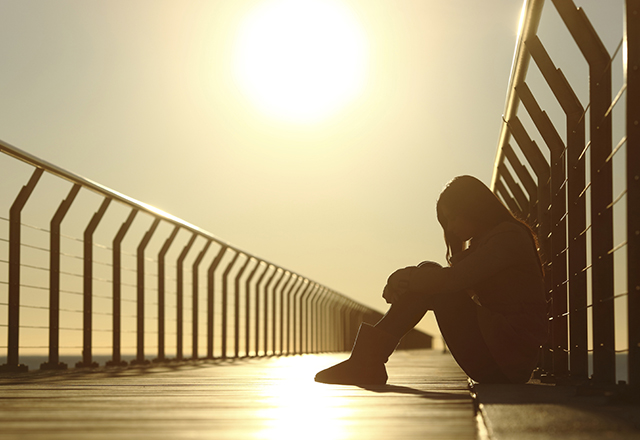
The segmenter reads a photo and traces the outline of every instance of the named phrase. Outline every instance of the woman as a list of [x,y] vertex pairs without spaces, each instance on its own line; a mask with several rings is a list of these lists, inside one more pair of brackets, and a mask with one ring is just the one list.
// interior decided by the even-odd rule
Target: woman
[[438,220],[444,231],[449,267],[428,262],[398,270],[389,277],[383,296],[391,306],[383,318],[374,326],[362,323],[351,356],[348,360],[318,373],[315,378],[317,382],[358,385],[386,383],[387,375],[384,364],[402,337],[418,323],[428,310],[433,310],[445,341],[455,359],[468,376],[480,383],[523,383],[528,381],[537,363],[539,348],[547,339],[548,327],[542,265],[538,254],[535,234],[526,224],[516,218],[482,182],[472,176],[459,176],[452,180],[441,193],[436,206]]

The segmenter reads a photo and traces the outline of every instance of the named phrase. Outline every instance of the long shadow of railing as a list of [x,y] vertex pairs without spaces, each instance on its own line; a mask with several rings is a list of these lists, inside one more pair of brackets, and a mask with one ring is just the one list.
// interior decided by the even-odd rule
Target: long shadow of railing
[[[545,261],[552,334],[543,356],[542,369],[556,378],[592,379],[594,383],[614,384],[617,370],[626,354],[629,385],[640,386],[640,193],[640,0],[626,0],[619,16],[620,31],[618,35],[599,35],[585,13],[570,0],[554,0],[544,9],[544,0],[531,0],[525,2],[493,177],[493,189],[513,211],[519,213],[537,228]],[[611,41],[616,48],[611,55],[602,39]],[[615,5],[602,1],[600,7],[610,10]]]
[[[104,356],[110,350],[111,358],[107,365],[126,365],[124,351],[136,352],[131,364],[149,364],[149,355],[155,355],[154,361],[249,357],[349,350],[362,321],[375,322],[381,314],[313,280],[240,249],[187,222],[65,170],[0,141],[0,150],[8,162],[4,172],[3,197],[9,197],[8,172],[20,164],[23,170],[32,169],[31,176],[12,202],[7,217],[0,215],[0,222],[8,223],[8,236],[0,236],[0,265],[7,269],[0,272],[0,311],[4,312],[0,321],[0,331],[6,332],[6,364],[1,368],[10,371],[26,371],[19,358],[21,350],[33,354],[48,353],[41,369],[63,369],[68,366],[60,361],[61,353],[82,355],[76,367],[95,367],[95,349]],[[50,219],[48,226],[22,222],[22,213],[43,176],[47,176],[46,186],[57,186],[68,192],[49,218],[45,207],[30,214],[41,222]],[[91,193],[92,202],[84,201],[86,222],[77,214],[70,222],[71,233],[62,233],[63,222],[81,193]],[[406,348],[431,346],[431,336],[415,331],[404,342]],[[94,237],[99,228],[108,230],[101,235],[111,236],[110,246],[98,243]],[[57,195],[51,191],[40,197],[50,205]],[[118,211],[109,221],[105,220],[108,211]],[[125,251],[127,243],[136,251]]]

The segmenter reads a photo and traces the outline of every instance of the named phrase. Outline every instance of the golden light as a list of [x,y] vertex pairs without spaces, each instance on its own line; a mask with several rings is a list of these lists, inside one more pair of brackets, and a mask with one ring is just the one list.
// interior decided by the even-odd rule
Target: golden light
[[367,60],[367,47],[365,35],[356,18],[344,5],[330,0],[277,0],[262,3],[248,15],[241,25],[235,46],[235,76],[243,92],[264,111],[273,116],[295,122],[314,122],[322,119],[338,109],[360,93],[364,85]]
[[353,415],[354,410],[348,406],[349,399],[336,396],[336,391],[330,386],[313,382],[314,373],[328,366],[326,359],[319,359],[313,356],[278,359],[276,368],[272,370],[281,373],[282,377],[273,377],[271,384],[260,390],[264,408],[258,411],[257,418],[266,420],[266,427],[255,436],[259,440],[298,440],[302,438],[312,440],[338,440],[350,438],[349,420]]

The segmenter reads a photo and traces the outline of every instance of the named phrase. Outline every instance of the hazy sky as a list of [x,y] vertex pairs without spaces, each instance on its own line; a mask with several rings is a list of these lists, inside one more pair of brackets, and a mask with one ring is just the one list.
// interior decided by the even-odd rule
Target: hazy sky
[[[382,312],[387,307],[380,296],[387,277],[394,269],[429,259],[444,262],[445,249],[441,230],[435,218],[435,202],[444,184],[456,175],[471,174],[490,182],[522,2],[517,0],[454,0],[388,1],[354,0],[340,2],[355,21],[366,50],[362,73],[348,102],[320,121],[290,121],[263,110],[244,90],[235,70],[240,29],[255,8],[270,1],[60,0],[0,0],[0,139],[69,170],[180,217],[248,251],[311,278]],[[437,330],[431,317],[420,326],[433,334]]]

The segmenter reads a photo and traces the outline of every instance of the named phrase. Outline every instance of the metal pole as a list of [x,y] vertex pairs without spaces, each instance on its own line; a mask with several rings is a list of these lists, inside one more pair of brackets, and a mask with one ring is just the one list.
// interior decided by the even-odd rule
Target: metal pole
[[[294,331],[293,336],[293,354],[297,354],[304,353],[303,348],[304,334],[305,318],[304,313],[307,295],[311,288],[311,283],[308,279],[304,279],[303,284],[306,284],[297,302],[297,305],[294,309],[293,324]],[[296,324],[296,308],[299,310],[299,322]],[[295,338],[297,334],[299,338]]]
[[232,268],[239,257],[240,253],[236,251],[235,255],[227,266],[223,274],[222,281],[222,306],[221,304],[222,312],[222,349],[221,358],[226,359],[227,355],[228,321],[227,313],[228,303],[228,276]]
[[201,262],[209,248],[212,242],[210,239],[205,245],[195,260],[192,266],[192,359],[197,360],[198,358],[198,323],[199,325],[198,314],[199,310],[198,303],[199,292],[198,291],[199,282],[198,278],[198,269]]
[[158,256],[158,358],[154,361],[161,362],[165,360],[165,278],[165,257],[169,249],[180,229],[180,227],[176,225],[160,250]]
[[585,133],[584,110],[577,96],[561,71],[556,67],[539,39],[535,37],[527,41],[527,47],[550,88],[566,115],[567,167],[568,258],[569,304],[570,311],[569,330],[569,340],[570,376],[585,380],[588,376],[588,337],[587,308],[586,247],[585,158],[582,153],[585,145]]
[[144,354],[145,328],[144,324],[145,316],[145,267],[144,254],[146,247],[151,239],[160,222],[161,218],[155,218],[149,229],[143,237],[137,249],[137,352],[136,359],[132,361],[132,365],[142,365],[150,363],[145,358]]
[[582,9],[577,9],[572,0],[553,0],[554,5],[589,65],[590,130],[591,220],[592,254],[593,343],[594,381],[606,383],[615,383],[615,340],[613,256],[609,251],[613,248],[612,165],[608,159],[612,150],[612,132],[611,115],[608,111],[611,104],[611,81],[610,56]]
[[113,245],[112,258],[113,262],[112,273],[112,336],[112,360],[107,362],[107,366],[121,366],[127,364],[121,360],[121,290],[122,286],[121,281],[121,243],[139,211],[133,207],[125,222],[122,224],[113,240]]
[[269,305],[269,298],[268,300],[269,287],[271,283],[276,275],[280,271],[277,267],[273,266],[274,270],[271,276],[268,280],[265,286],[264,293],[264,320],[263,324],[264,328],[263,334],[264,356],[268,356],[268,339],[269,317],[268,313]]
[[7,364],[2,366],[2,370],[13,371],[28,371],[28,367],[19,363],[20,287],[21,241],[21,212],[42,174],[44,170],[40,168],[36,168],[27,184],[20,191],[10,209],[9,234],[9,279],[8,334]]
[[179,361],[183,359],[183,280],[183,264],[186,257],[197,237],[197,233],[193,233],[190,239],[179,256],[177,263],[177,296],[176,300],[177,308],[177,353],[176,357]]
[[240,279],[247,267],[251,259],[251,258],[247,256],[245,262],[241,267],[236,276],[234,282],[234,349],[235,357],[238,358],[240,357],[239,353],[240,335]]
[[207,282],[207,358],[211,359],[214,358],[214,289],[215,281],[214,276],[215,272],[225,253],[228,248],[227,246],[222,246],[208,269]]
[[76,368],[98,367],[97,363],[92,361],[92,322],[93,262],[93,235],[106,210],[110,203],[111,198],[105,198],[100,207],[91,220],[84,233],[84,249],[83,264],[84,268],[83,275],[83,344],[82,361],[76,364]]
[[[256,264],[250,273],[245,283],[245,356],[248,357],[250,356],[250,332],[251,290],[251,281],[255,275],[260,265],[260,261],[256,259]],[[256,258],[251,257],[252,260]],[[256,350],[256,357],[257,355],[257,348]],[[257,308],[256,313],[257,315]]]
[[[268,264],[265,264],[265,268],[258,279],[256,283],[255,300],[255,355],[259,357],[260,347],[260,302],[261,284],[270,267],[272,267]],[[266,292],[263,296],[266,297]]]
[[282,273],[276,282],[273,289],[272,298],[272,316],[271,325],[272,329],[271,333],[272,339],[272,354],[276,356],[277,321],[276,317],[277,313],[277,296],[278,289],[281,283],[285,276],[290,276],[290,273],[282,269]]
[[49,276],[50,282],[49,329],[49,355],[48,362],[42,364],[40,368],[44,370],[59,369],[67,369],[67,364],[59,362],[59,328],[60,312],[59,308],[60,302],[60,227],[61,223],[82,186],[74,183],[66,199],[63,200],[50,222],[50,263]]
[[[291,288],[287,302],[288,305],[287,310],[287,321],[286,348],[285,352],[287,355],[292,354],[291,346],[295,355],[296,350],[295,348],[296,320],[296,312],[298,301],[298,295],[301,290],[305,280],[296,274],[297,279],[295,284]],[[291,333],[293,333],[293,341],[291,341]]]
[[566,191],[565,180],[566,176],[565,149],[564,143],[546,113],[541,109],[526,83],[516,86],[516,91],[549,149],[551,162],[551,221],[550,225],[551,237],[552,289],[552,300],[553,328],[552,337],[554,372],[555,377],[568,377],[568,327],[567,304],[567,279],[566,202]]
[[626,52],[625,68],[627,87],[627,150],[626,164],[627,168],[627,230],[628,322],[628,343],[629,349],[628,364],[629,384],[637,389],[640,385],[640,318],[640,272],[636,269],[640,267],[640,0],[626,0],[625,40]]
[[279,355],[282,355],[284,351],[284,337],[285,329],[284,331],[285,320],[284,318],[286,309],[285,304],[286,296],[288,292],[288,287],[290,283],[294,276],[291,272],[287,272],[287,280],[280,291],[280,297],[279,330]]

